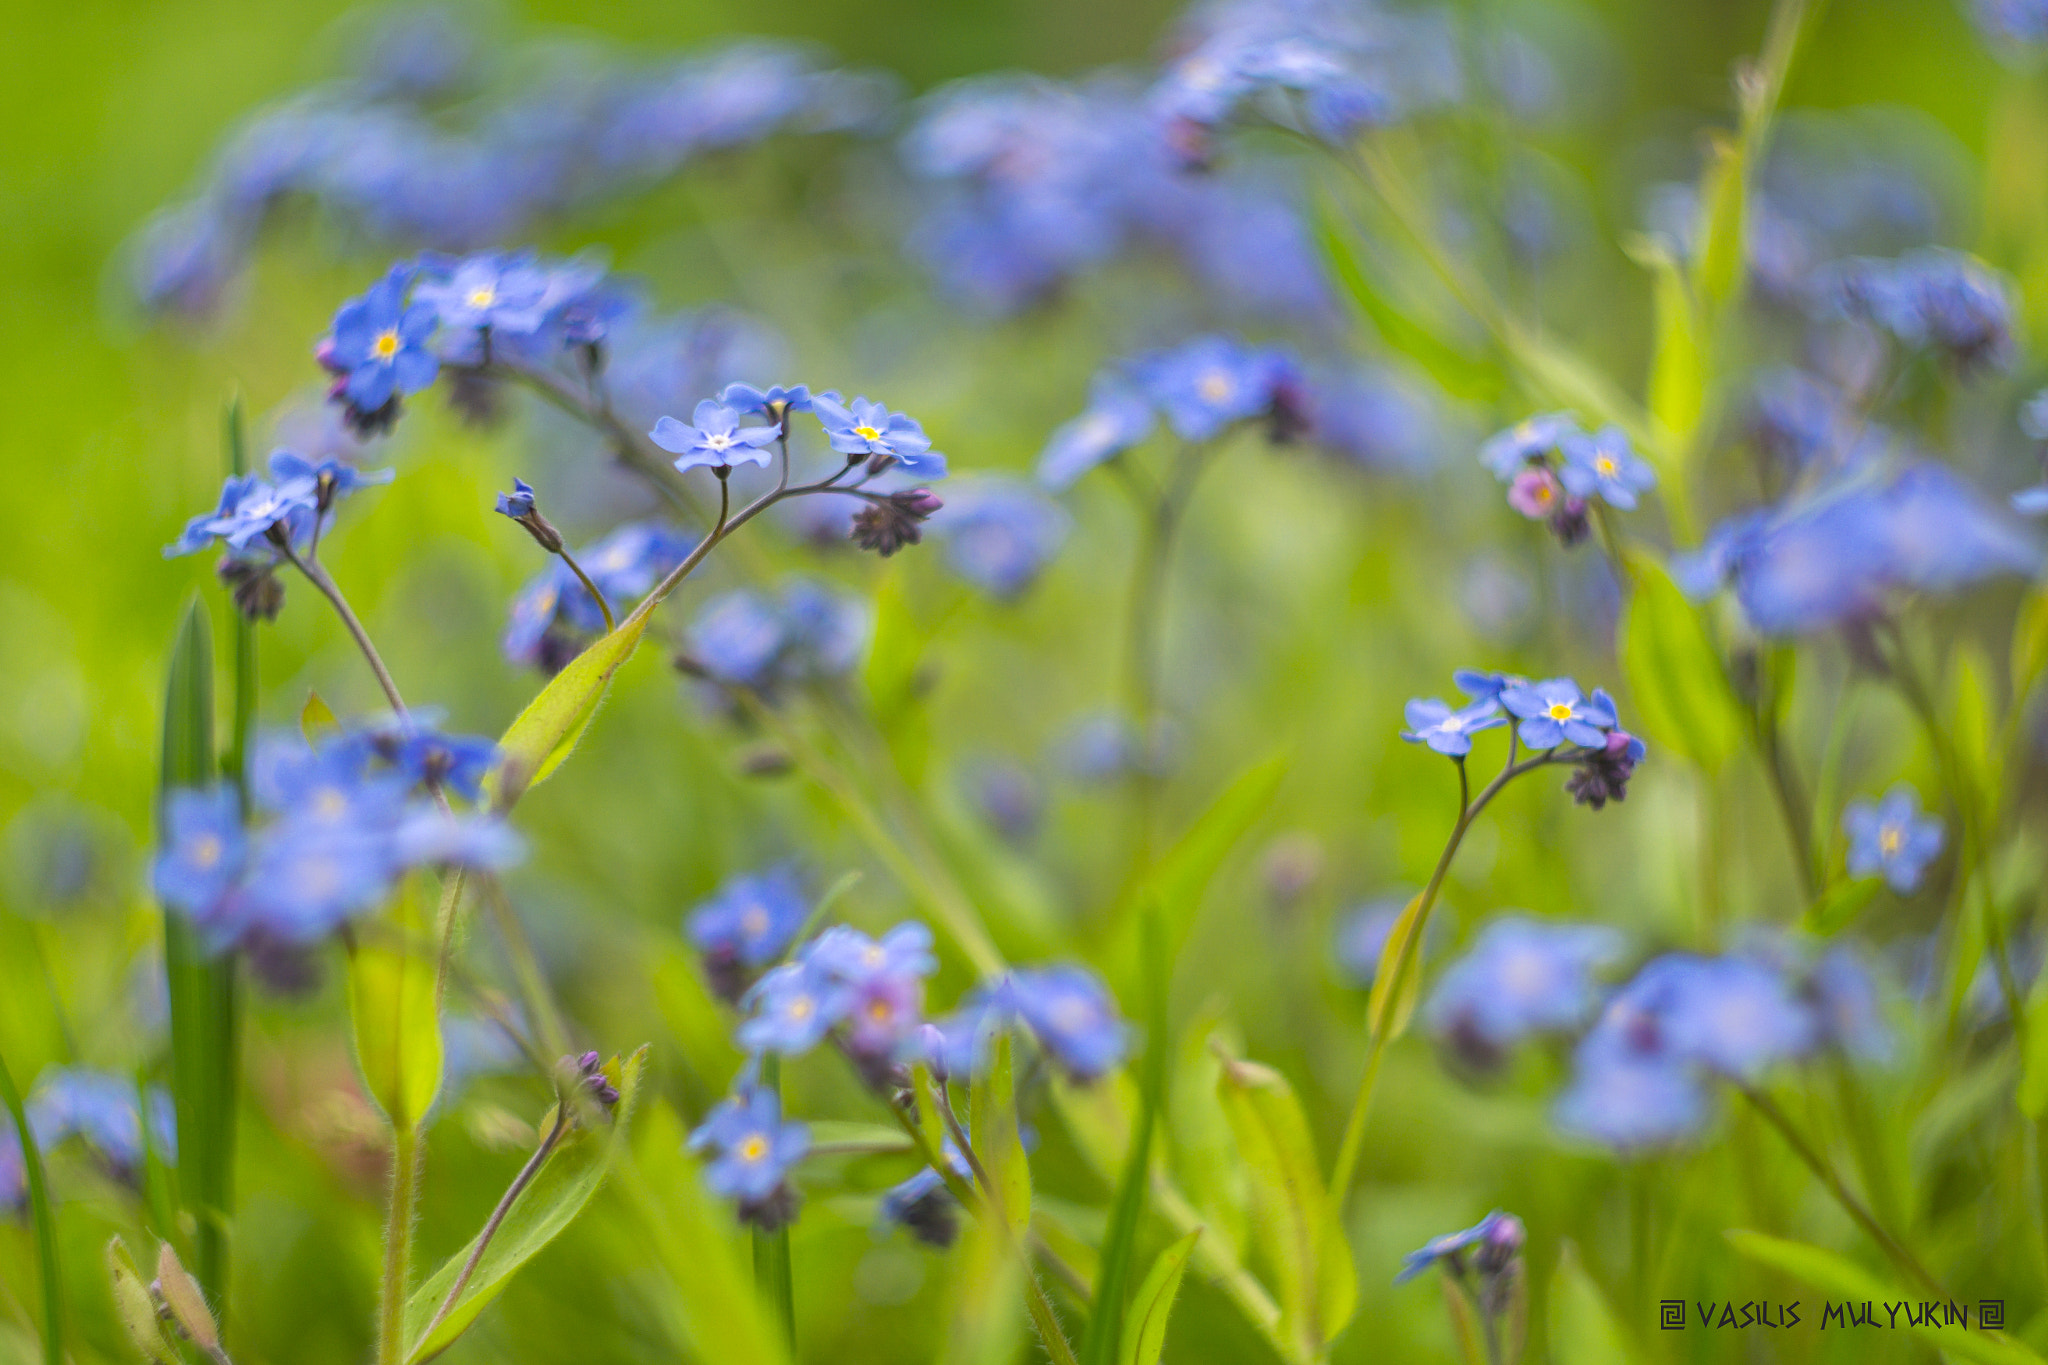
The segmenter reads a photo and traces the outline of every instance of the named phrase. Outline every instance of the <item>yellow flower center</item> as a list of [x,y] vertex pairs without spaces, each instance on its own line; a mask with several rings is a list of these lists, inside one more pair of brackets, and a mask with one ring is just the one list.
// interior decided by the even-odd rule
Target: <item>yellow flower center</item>
[[381,332],[374,338],[371,349],[373,356],[378,359],[389,360],[394,357],[400,347],[400,341],[395,329],[388,329]]
[[866,425],[859,425],[853,428],[855,434],[866,440],[871,441],[877,440],[881,434],[877,428]]
[[220,861],[223,851],[222,841],[216,836],[209,834],[198,838],[192,845],[191,858],[196,865],[202,868],[211,868]]
[[1904,832],[1898,825],[1887,825],[1880,831],[1879,840],[1880,851],[1885,857],[1895,856],[1903,847]]
[[1536,503],[1540,506],[1547,506],[1555,497],[1555,490],[1548,483],[1539,483],[1535,488],[1532,495]]
[[1596,460],[1595,465],[1597,472],[1603,476],[1610,477],[1616,473],[1618,466],[1613,458],[1603,455]]
[[814,1011],[815,1006],[811,998],[806,995],[801,995],[794,998],[788,1006],[788,1013],[792,1019],[800,1021],[809,1018]]
[[1233,386],[1228,375],[1220,370],[1212,370],[1205,374],[1198,384],[1198,392],[1203,399],[1210,402],[1219,402],[1229,397],[1233,390]]
[[743,1161],[750,1163],[758,1162],[765,1158],[768,1152],[769,1146],[766,1137],[758,1132],[750,1135],[738,1145],[738,1154]]
[[1550,705],[1547,712],[1549,718],[1561,722],[1572,719],[1574,713],[1571,704],[1558,702]]
[[495,301],[496,294],[493,286],[485,285],[472,290],[467,297],[467,302],[472,308],[481,309],[490,307]]
[[316,814],[323,819],[331,820],[340,818],[349,809],[346,795],[337,788],[328,787],[320,790],[314,799],[313,806]]
[[868,1004],[867,1011],[869,1018],[876,1023],[886,1023],[893,1015],[893,1008],[888,1001],[881,999],[875,999]]

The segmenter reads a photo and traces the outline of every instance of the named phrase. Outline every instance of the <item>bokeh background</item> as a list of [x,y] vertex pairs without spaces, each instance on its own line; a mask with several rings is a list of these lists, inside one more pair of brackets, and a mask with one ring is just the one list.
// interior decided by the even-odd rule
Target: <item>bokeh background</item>
[[[191,191],[223,133],[255,108],[338,71],[374,17],[335,3],[73,3],[12,8],[0,62],[0,818],[0,1048],[18,1077],[62,1061],[146,1071],[161,1048],[145,870],[164,664],[182,601],[214,590],[204,558],[164,561],[160,549],[218,489],[222,403],[239,394],[263,450],[272,415],[320,388],[309,350],[336,306],[382,271],[389,248],[305,223],[269,235],[229,306],[209,322],[151,321],[131,300],[120,252],[151,212]],[[1351,909],[1419,884],[1453,814],[1447,769],[1395,736],[1403,699],[1447,691],[1449,669],[1471,662],[1613,682],[1611,582],[1504,516],[1471,451],[1512,410],[1444,398],[1425,470],[1395,476],[1241,442],[1198,498],[1173,574],[1166,694],[1180,725],[1168,821],[1182,825],[1237,773],[1275,753],[1288,761],[1274,804],[1217,879],[1174,977],[1175,1022],[1226,1017],[1247,1051],[1293,1075],[1330,1151],[1363,1053],[1362,995],[1332,948]],[[887,139],[791,139],[694,165],[666,187],[550,226],[537,245],[565,252],[600,243],[665,306],[732,305],[781,334],[784,375],[878,396],[921,417],[956,469],[1025,471],[1106,358],[1208,320],[1169,269],[1138,261],[1082,281],[1053,306],[995,319],[950,306],[901,252],[902,201]],[[577,760],[518,813],[535,854],[511,885],[579,1029],[607,1051],[652,1041],[661,1094],[690,1116],[720,1095],[735,1061],[677,927],[723,876],[793,855],[820,881],[869,867],[848,913],[879,926],[912,906],[802,783],[745,775],[746,733],[711,714],[651,649],[628,670]],[[690,600],[765,571],[800,568],[876,595],[918,641],[919,700],[891,736],[1005,948],[1024,960],[1082,949],[1120,874],[1121,800],[1062,777],[1056,757],[1075,720],[1113,698],[1130,512],[1101,480],[1073,494],[1074,535],[1041,584],[1015,605],[986,601],[914,550],[888,562],[814,550],[773,529],[689,589]],[[1364,1299],[1340,1360],[1451,1359],[1435,1291],[1387,1285],[1400,1252],[1501,1204],[1528,1221],[1539,1281],[1568,1237],[1635,1329],[1665,1296],[1758,1298],[1777,1291],[1718,1243],[1725,1225],[1842,1228],[1831,1208],[1786,1204],[1806,1183],[1761,1133],[1735,1123],[1673,1172],[1633,1171],[1558,1139],[1543,1116],[1561,1064],[1539,1056],[1503,1083],[1466,1086],[1417,1043],[1390,1060],[1355,1214]],[[536,568],[532,547],[488,510],[515,473],[545,481],[559,520],[581,541],[645,506],[557,425],[523,418],[483,432],[421,402],[391,449],[399,480],[353,505],[329,555],[412,698],[445,707],[454,729],[496,733],[537,685],[497,653],[507,599]],[[1767,6],[1745,0],[1473,6],[1523,17],[1553,41],[1567,112],[1544,129],[1571,247],[1534,287],[1550,325],[1636,388],[1649,341],[1648,287],[1619,244],[1641,226],[1644,186],[1696,172],[1702,127],[1728,125],[1732,66],[1759,43]],[[238,1360],[356,1361],[366,1354],[383,1182],[330,964],[312,994],[257,999],[250,1022],[234,1285]],[[2036,74],[2001,63],[1952,0],[1845,0],[1830,7],[1787,88],[1788,129],[1856,133],[1923,168],[1943,230],[2027,282],[2041,261],[2048,99]],[[1527,782],[1474,833],[1449,890],[1448,938],[1509,905],[1620,925],[1644,945],[1700,943],[1717,917],[1785,922],[1798,907],[1757,776],[1731,774],[1704,846],[1696,778],[1652,763],[1627,804],[1594,816]],[[510,3],[465,12],[487,48],[560,41],[653,55],[740,33],[812,40],[845,62],[894,72],[908,95],[990,69],[1065,75],[1154,59],[1175,12],[1164,3],[620,0],[604,7]],[[872,1197],[823,1191],[795,1231],[805,1360],[927,1359],[945,1322],[946,1262],[872,1230]],[[584,1361],[672,1355],[629,1224],[603,1196],[449,1358]],[[481,1081],[435,1128],[421,1246],[429,1262],[464,1240],[521,1159],[503,1133],[542,1103],[533,1082]],[[338,626],[300,587],[264,642],[264,724],[290,727],[312,689],[343,713],[374,709],[375,692]],[[60,1170],[74,1343],[79,1359],[126,1359],[96,1268],[106,1236],[138,1225],[130,1199],[84,1169]],[[985,758],[1021,764],[1048,792],[1044,828],[1020,849],[978,817],[966,777]],[[1212,1293],[1188,1292],[1169,1359],[1261,1359],[1263,1348]],[[26,1227],[0,1222],[0,1359],[30,1359],[32,1251]],[[1987,1298],[2029,1257],[1990,1210],[1938,1224]],[[1085,1224],[1106,1194],[1050,1131],[1040,1181]],[[1919,1359],[1910,1346],[1796,1335],[1758,1349],[1771,1359]],[[1880,711],[1851,738],[1849,772],[1883,776],[1918,761]],[[1665,1180],[1660,1263],[1631,1257],[1629,1183]],[[857,1113],[864,1100],[824,1064],[790,1077],[793,1110]],[[1662,1359],[1733,1359],[1721,1342],[1695,1334],[1655,1343]],[[1835,675],[1819,670],[1798,705],[1824,714]],[[870,1193],[902,1173],[880,1164],[843,1182]],[[950,960],[935,993],[947,1000],[969,977]],[[478,972],[503,977],[493,944],[478,937]]]

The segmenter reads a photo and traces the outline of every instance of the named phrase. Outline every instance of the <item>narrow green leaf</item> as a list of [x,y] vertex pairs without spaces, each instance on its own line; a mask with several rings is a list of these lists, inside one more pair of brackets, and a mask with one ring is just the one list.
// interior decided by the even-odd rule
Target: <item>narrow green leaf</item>
[[1498,367],[1451,346],[1394,304],[1375,280],[1366,255],[1357,249],[1351,228],[1344,224],[1326,199],[1318,200],[1316,227],[1320,243],[1336,277],[1367,323],[1393,349],[1419,364],[1450,393],[1465,399],[1486,399],[1499,393],[1504,383]]
[[1407,946],[1419,931],[1423,906],[1423,898],[1419,894],[1408,903],[1390,931],[1378,964],[1368,999],[1367,1022],[1372,1035],[1390,1043],[1404,1032],[1412,1016],[1418,999],[1421,977],[1419,952],[1409,950]]
[[1620,625],[1619,652],[1642,734],[1651,746],[1667,746],[1710,772],[1720,769],[1743,746],[1745,725],[1741,708],[1727,683],[1719,656],[1699,614],[1662,567],[1643,559],[1634,559],[1634,585]]
[[1224,1064],[1218,1090],[1233,1127],[1253,1191],[1254,1227],[1278,1281],[1282,1333],[1312,1359],[1348,1323],[1356,1306],[1356,1276],[1350,1249],[1324,1184],[1307,1120],[1290,1085],[1279,1072],[1257,1063],[1229,1058]]
[[1649,387],[1650,412],[1666,438],[1660,449],[1674,454],[1658,472],[1667,481],[1682,479],[1685,473],[1675,454],[1689,450],[1704,414],[1706,398],[1706,361],[1697,311],[1688,282],[1667,251],[1648,241],[1635,243],[1630,253],[1652,273],[1655,332]]
[[2012,694],[2015,706],[2025,699],[2048,665],[2048,589],[2038,588],[2029,593],[2019,612],[2014,628],[2010,667]]
[[1548,1296],[1548,1329],[1553,1359],[1573,1365],[1627,1365],[1635,1358],[1629,1341],[1602,1292],[1584,1270],[1574,1246],[1568,1241],[1561,1248],[1558,1264],[1551,1278]]
[[1204,1229],[1198,1227],[1166,1248],[1155,1261],[1134,1297],[1123,1327],[1121,1348],[1117,1357],[1118,1365],[1157,1365],[1163,1350],[1169,1317],[1187,1266]]
[[1699,235],[1701,246],[1696,266],[1698,291],[1709,309],[1719,311],[1733,299],[1744,278],[1748,168],[1745,161],[1749,142],[1717,137],[1711,139],[1701,198],[1703,219]]
[[969,1219],[953,1259],[953,1276],[943,1300],[951,1309],[939,1358],[940,1365],[990,1365],[1018,1360],[1025,1336],[1025,1314],[1018,1310],[1024,1290],[1025,1263],[1007,1246],[1002,1229],[994,1219]]
[[110,1240],[106,1250],[114,1302],[118,1318],[132,1343],[152,1365],[182,1365],[180,1354],[166,1332],[155,1301],[123,1240],[117,1235]]
[[348,987],[357,1058],[368,1092],[397,1132],[418,1130],[441,1086],[443,1051],[438,1005],[437,970],[417,872],[404,878],[385,915],[360,930],[349,960]]
[[543,1249],[577,1216],[602,1184],[629,1123],[641,1085],[648,1049],[644,1046],[623,1060],[614,1058],[604,1069],[621,1099],[600,1131],[578,1126],[567,1133],[509,1209],[449,1313],[428,1333],[428,1325],[434,1320],[476,1244],[475,1240],[444,1262],[409,1299],[405,1311],[406,1365],[430,1358],[451,1344],[505,1288],[513,1274]]
[[[231,1198],[236,1084],[239,1057],[238,994],[234,961],[209,955],[191,924],[181,914],[165,913],[164,928],[172,1061],[172,1089],[179,1141],[179,1196],[195,1227],[194,1242],[200,1276],[220,1284],[227,1262],[227,1219]],[[214,723],[214,666],[212,634],[205,605],[196,598],[189,603],[173,645],[166,686],[159,802],[175,789],[205,787],[217,781]]]
[[1142,952],[1141,910],[1151,901],[1163,910],[1164,944],[1169,956],[1177,953],[1209,887],[1227,857],[1269,808],[1288,769],[1291,756],[1278,752],[1252,764],[1231,781],[1174,846],[1167,850],[1140,884],[1131,889],[1115,914],[1122,941],[1117,956],[1122,966],[1114,975],[1126,984],[1141,978],[1136,966]]
[[970,1139],[994,1187],[993,1193],[1016,1244],[1023,1245],[1029,1227],[1032,1193],[1030,1171],[1020,1132],[1014,1082],[1014,1052],[1009,1032],[1001,1032],[994,1037],[989,1067],[973,1081],[970,1091]]
[[1991,694],[1990,664],[1974,646],[1964,644],[1954,649],[1949,674],[1950,735],[1956,758],[1979,811],[1994,812],[1999,806],[1999,765],[1996,750],[1996,705]]
[[501,759],[486,784],[490,806],[499,813],[510,809],[529,788],[545,780],[570,755],[596,713],[618,668],[634,654],[651,617],[636,612],[572,660],[521,713],[500,739]]
[[1806,912],[1805,926],[1808,931],[1821,936],[1832,936],[1848,926],[1875,896],[1881,884],[1879,879],[1872,877],[1837,881]]
[[[1744,1229],[1730,1229],[1724,1234],[1739,1253],[1844,1300],[1881,1307],[1885,1302],[1918,1301],[1925,1295],[1910,1295],[1890,1290],[1882,1279],[1839,1254],[1815,1246]],[[1908,1328],[1946,1357],[1982,1365],[2042,1365],[2042,1358],[2012,1337],[1953,1326],[1924,1325]]]
[[8,1109],[18,1141],[30,1200],[43,1293],[44,1320],[43,1353],[45,1365],[62,1365],[65,1359],[61,1267],[58,1257],[54,1211],[49,1196],[42,1156],[27,1117],[22,1098],[4,1061],[0,1061],[0,1101]]
[[1451,1325],[1453,1339],[1458,1348],[1460,1359],[1467,1365],[1490,1365],[1484,1341],[1484,1328],[1470,1294],[1460,1283],[1447,1275],[1439,1277]]
[[1122,1323],[1126,1290],[1136,1253],[1137,1236],[1150,1175],[1153,1137],[1165,1094],[1168,1039],[1166,996],[1169,971],[1162,913],[1156,900],[1145,907],[1143,926],[1147,1021],[1138,1120],[1114,1198],[1093,1298],[1094,1305],[1078,1355],[1080,1365],[1108,1365],[1120,1340],[1131,1340]]

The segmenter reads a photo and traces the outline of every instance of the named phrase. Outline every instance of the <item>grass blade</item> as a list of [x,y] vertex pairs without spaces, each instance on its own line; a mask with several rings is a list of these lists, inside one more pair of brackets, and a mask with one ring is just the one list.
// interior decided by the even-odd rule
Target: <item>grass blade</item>
[[43,1290],[44,1308],[43,1358],[46,1365],[61,1365],[64,1361],[61,1275],[56,1245],[54,1217],[41,1156],[28,1122],[22,1098],[4,1062],[0,1060],[0,1102],[5,1102],[18,1136],[30,1197]]
[[[770,1231],[755,1225],[751,1232],[753,1260],[757,1291],[768,1305],[775,1320],[781,1327],[794,1356],[795,1330],[792,1263],[788,1225]],[[762,1059],[759,1085],[780,1095],[780,1057],[768,1056]]]

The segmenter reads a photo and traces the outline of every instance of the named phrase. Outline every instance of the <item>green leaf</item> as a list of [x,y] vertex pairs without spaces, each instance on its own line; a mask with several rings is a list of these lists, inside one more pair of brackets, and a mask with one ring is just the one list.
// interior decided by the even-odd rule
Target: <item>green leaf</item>
[[[179,1137],[178,1194],[193,1223],[198,1272],[209,1282],[221,1284],[226,1264],[226,1217],[230,1206],[239,1050],[239,1002],[234,958],[209,953],[189,921],[179,913],[164,913],[166,977],[170,1019],[173,1100]],[[160,802],[176,789],[206,787],[217,781],[214,727],[213,646],[209,617],[202,601],[190,601],[173,645],[166,686],[161,757]]]
[[1704,414],[1706,397],[1706,361],[1697,311],[1688,281],[1667,252],[1653,242],[1641,240],[1631,247],[1631,254],[1652,273],[1655,320],[1655,341],[1649,383],[1650,413],[1667,439],[1661,445],[1675,454],[1657,471],[1666,482],[1683,478],[1685,471],[1676,454],[1690,449]]
[[543,1249],[577,1216],[602,1184],[630,1120],[642,1082],[648,1049],[644,1046],[623,1060],[615,1058],[603,1069],[621,1096],[608,1119],[584,1119],[567,1133],[508,1210],[449,1312],[429,1331],[475,1246],[476,1240],[450,1258],[410,1297],[405,1312],[406,1365],[428,1359],[451,1344],[504,1289],[512,1275]]
[[1368,1027],[1374,1038],[1390,1043],[1404,1032],[1412,1016],[1418,1000],[1421,976],[1418,954],[1407,947],[1420,931],[1423,912],[1423,897],[1419,894],[1408,903],[1390,931],[1378,964],[1368,999],[1367,1017]]
[[1550,1282],[1547,1305],[1549,1338],[1553,1359],[1573,1365],[1626,1365],[1635,1358],[1627,1337],[1603,1294],[1584,1270],[1574,1246],[1568,1240],[1561,1248],[1558,1264]]
[[1134,1297],[1124,1323],[1117,1365],[1157,1365],[1163,1350],[1168,1320],[1189,1260],[1204,1230],[1198,1227],[1166,1248],[1155,1261]]
[[1222,1001],[1212,998],[1188,1022],[1178,1047],[1165,1131],[1174,1171],[1209,1227],[1204,1248],[1220,1239],[1226,1247],[1241,1244],[1247,1225],[1247,1196],[1243,1173],[1237,1161],[1229,1123],[1218,1099],[1217,1087],[1220,1065],[1211,1041],[1223,1028]]
[[[1808,1244],[1743,1229],[1730,1229],[1724,1234],[1739,1253],[1844,1300],[1875,1305],[1920,1298],[1891,1291],[1880,1278],[1839,1254]],[[2042,1365],[2041,1357],[2005,1334],[1989,1334],[1973,1329],[1927,1325],[1908,1328],[1946,1357],[1986,1365]]]
[[1496,396],[1504,385],[1498,367],[1446,344],[1429,328],[1417,322],[1396,306],[1375,280],[1366,255],[1355,247],[1352,234],[1327,199],[1318,199],[1316,226],[1319,240],[1338,280],[1373,330],[1393,349],[1421,365],[1448,392],[1463,399],[1484,399]]
[[1116,975],[1128,982],[1141,975],[1130,967],[1143,951],[1140,910],[1151,900],[1163,910],[1164,946],[1169,956],[1176,954],[1209,887],[1226,858],[1269,809],[1292,759],[1284,751],[1257,761],[1234,778],[1173,847],[1166,852],[1140,884],[1125,899],[1117,914],[1123,938],[1119,955],[1126,967]]
[[55,1220],[41,1154],[19,1092],[7,1067],[0,1061],[0,1098],[11,1119],[18,1143],[31,1206],[43,1295],[44,1318],[43,1351],[45,1365],[64,1365],[63,1299]]
[[500,739],[501,759],[486,784],[490,807],[499,813],[510,809],[529,788],[545,780],[570,755],[598,709],[618,668],[634,654],[651,616],[637,611],[571,661],[526,707]]
[[1705,172],[1701,202],[1703,218],[1698,239],[1703,243],[1697,262],[1697,287],[1708,308],[1717,311],[1733,300],[1746,272],[1745,232],[1748,141],[1716,137],[1710,140],[1708,167]]
[[1001,1032],[994,1037],[989,1067],[973,1081],[970,1091],[970,1140],[994,1187],[992,1192],[1013,1238],[1021,1247],[1029,1227],[1032,1194],[1031,1175],[1020,1132],[1014,1084],[1013,1046],[1009,1032]]
[[117,1235],[110,1240],[106,1250],[114,1302],[118,1318],[134,1346],[154,1365],[182,1365],[180,1354],[166,1332],[155,1301],[123,1240]]
[[1253,1192],[1254,1230],[1277,1279],[1281,1331],[1308,1358],[1318,1358],[1322,1348],[1348,1323],[1356,1307],[1356,1276],[1350,1249],[1323,1181],[1306,1118],[1290,1085],[1279,1072],[1252,1061],[1225,1059],[1218,1090],[1231,1122]]
[[1644,559],[1633,559],[1634,584],[1620,624],[1619,652],[1643,736],[1651,747],[1667,746],[1710,772],[1719,770],[1743,746],[1745,729],[1744,715],[1726,680],[1720,658],[1698,612],[1661,567]]
[[1137,1122],[1114,1197],[1093,1299],[1094,1305],[1079,1352],[1079,1365],[1108,1365],[1121,1339],[1128,1345],[1131,1336],[1123,1324],[1125,1290],[1136,1255],[1137,1236],[1151,1171],[1154,1134],[1166,1087],[1166,1063],[1169,1040],[1166,1000],[1169,971],[1161,912],[1156,901],[1146,905],[1143,924],[1146,985],[1146,1042]]
[[349,966],[348,987],[358,1063],[369,1094],[397,1132],[410,1133],[419,1129],[441,1085],[443,1052],[438,1005],[437,969],[417,874],[405,876],[385,916],[359,929]]
[[2018,614],[2014,630],[2010,664],[2012,695],[2016,707],[2023,701],[2048,665],[2048,589],[2037,588],[2028,595]]
[[1976,648],[1966,644],[1956,648],[1951,663],[1949,681],[1951,742],[1964,779],[1970,785],[1976,808],[1983,813],[1995,812],[1999,803],[1998,759],[1996,753],[1996,707],[1991,694],[1990,665]]
[[1837,881],[1806,912],[1804,926],[1809,932],[1823,936],[1832,936],[1846,927],[1874,898],[1881,884],[1879,879],[1871,877]]
[[939,1358],[942,1365],[990,1365],[1018,1360],[1024,1341],[1025,1315],[1017,1311],[1024,1291],[1025,1262],[1008,1247],[1002,1228],[992,1219],[973,1219],[969,1220],[953,1257],[954,1275],[943,1300],[952,1308]]
[[2023,1034],[2024,1052],[2021,1061],[2021,1074],[2018,1090],[2018,1103],[2023,1113],[2030,1119],[2039,1120],[2048,1109],[2048,972],[2037,972],[2026,1005],[2026,1027]]

